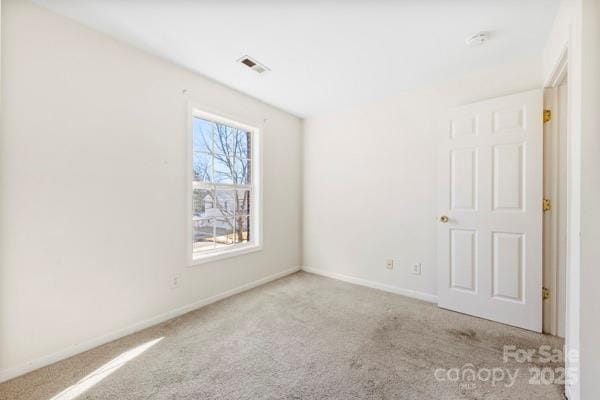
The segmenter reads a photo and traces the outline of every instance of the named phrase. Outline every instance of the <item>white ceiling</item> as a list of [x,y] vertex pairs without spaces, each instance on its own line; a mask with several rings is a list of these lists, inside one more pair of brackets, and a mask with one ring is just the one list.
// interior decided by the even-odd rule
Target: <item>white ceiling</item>
[[[423,85],[428,85],[453,77],[459,77],[496,64],[540,56],[558,5],[558,0],[345,0],[261,0],[255,1],[229,0],[33,0],[38,3],[119,39],[181,65],[299,116],[310,116],[374,100]],[[260,75],[237,63],[237,59],[247,54],[267,65],[273,71]],[[464,43],[466,37],[481,30],[492,31],[492,40],[480,47],[469,48]]]

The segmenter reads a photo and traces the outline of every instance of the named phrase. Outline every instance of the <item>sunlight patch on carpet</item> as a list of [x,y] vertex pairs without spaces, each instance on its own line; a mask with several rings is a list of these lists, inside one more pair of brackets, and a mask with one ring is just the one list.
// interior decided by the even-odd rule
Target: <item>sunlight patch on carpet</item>
[[48,400],[72,400],[86,391],[114,372],[128,362],[141,354],[162,340],[165,337],[161,337],[145,343],[123,353],[100,367],[71,386]]

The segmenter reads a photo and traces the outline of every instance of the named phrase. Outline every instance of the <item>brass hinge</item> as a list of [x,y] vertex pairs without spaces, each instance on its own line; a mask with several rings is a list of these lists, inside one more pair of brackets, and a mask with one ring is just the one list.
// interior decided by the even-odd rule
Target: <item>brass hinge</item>
[[542,289],[542,296],[543,300],[546,300],[550,298],[550,290],[548,288],[544,287]]
[[551,111],[552,110],[546,109],[544,110],[543,111],[543,121],[544,123],[548,122],[552,119],[552,115]]
[[551,201],[548,199],[543,199],[543,212],[546,212],[551,210]]

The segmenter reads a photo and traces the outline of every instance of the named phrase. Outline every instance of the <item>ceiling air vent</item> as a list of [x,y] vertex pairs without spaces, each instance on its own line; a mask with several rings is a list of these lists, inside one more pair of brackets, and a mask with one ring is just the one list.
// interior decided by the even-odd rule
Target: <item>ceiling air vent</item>
[[479,32],[470,36],[465,39],[465,44],[466,42],[467,46],[472,47],[484,44],[485,42],[489,41],[490,37],[490,33],[488,32]]
[[239,59],[237,61],[251,69],[256,72],[260,74],[270,71],[270,69],[256,60],[251,58],[250,57],[246,55]]

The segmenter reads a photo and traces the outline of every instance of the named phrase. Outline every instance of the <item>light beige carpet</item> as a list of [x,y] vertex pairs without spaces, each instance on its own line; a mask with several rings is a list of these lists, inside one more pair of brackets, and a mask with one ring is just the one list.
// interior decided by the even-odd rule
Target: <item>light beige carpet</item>
[[[233,297],[39,370],[0,385],[1,399],[106,399],[395,399],[418,400],[447,399],[562,399],[562,387],[554,384],[531,384],[529,368],[560,368],[559,364],[542,363],[538,356],[529,362],[503,361],[503,345],[513,345],[521,349],[538,349],[541,344],[561,348],[562,340],[439,309],[435,305],[306,273],[300,272]],[[512,386],[508,377],[498,383],[500,368],[518,374]],[[496,374],[496,383],[489,377],[487,371]],[[471,369],[480,375],[472,379]]]

